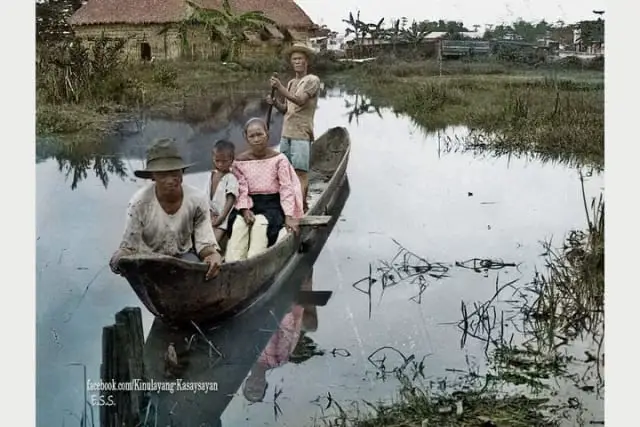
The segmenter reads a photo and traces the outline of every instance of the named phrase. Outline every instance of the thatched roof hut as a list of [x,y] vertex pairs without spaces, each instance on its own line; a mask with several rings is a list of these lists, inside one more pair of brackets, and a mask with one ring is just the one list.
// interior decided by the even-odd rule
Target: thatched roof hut
[[[194,10],[193,5],[205,10],[221,10],[223,0],[90,0],[71,16],[69,22],[79,37],[91,39],[103,36],[116,38],[127,37],[137,39],[134,45],[139,50],[141,44],[146,44],[143,49],[153,51],[155,57],[174,58],[180,55],[180,44],[176,40],[177,34],[165,31],[168,25],[177,24],[190,16]],[[276,26],[267,26],[266,30],[274,39],[284,39],[282,31],[288,32],[289,38],[296,40],[305,39],[318,27],[302,9],[292,0],[230,0],[231,9],[238,13],[261,11],[269,18],[275,22]],[[207,51],[211,51],[205,36],[193,42]]]
[[[159,24],[176,23],[187,17],[192,9],[186,0],[90,0],[80,8],[70,19],[70,24],[74,26],[87,25],[122,24]],[[303,30],[308,30],[316,26],[307,14],[292,0],[231,0],[232,9],[240,13],[252,11],[263,11],[265,15],[280,25]],[[222,0],[194,0],[190,2],[206,10],[222,9]]]

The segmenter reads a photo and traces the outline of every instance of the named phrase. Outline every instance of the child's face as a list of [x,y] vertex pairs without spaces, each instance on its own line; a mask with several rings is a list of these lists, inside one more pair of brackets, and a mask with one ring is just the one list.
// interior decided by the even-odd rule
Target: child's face
[[214,151],[213,155],[213,159],[212,159],[216,169],[221,172],[226,173],[230,171],[230,168],[233,162],[233,155],[229,151],[223,150],[217,150],[219,151]]

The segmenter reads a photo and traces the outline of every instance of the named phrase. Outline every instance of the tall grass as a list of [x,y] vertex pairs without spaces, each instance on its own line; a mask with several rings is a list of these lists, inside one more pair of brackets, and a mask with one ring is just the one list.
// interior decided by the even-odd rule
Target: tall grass
[[599,167],[604,166],[604,86],[603,81],[591,78],[580,80],[570,77],[517,75],[456,75],[415,78],[371,77],[352,84],[371,99],[372,103],[379,107],[391,107],[394,111],[408,115],[419,125],[427,131],[437,131],[453,125],[464,125],[474,130],[473,135],[467,142],[470,147],[482,147],[500,152],[511,152],[524,151],[547,156],[557,155],[569,158],[575,163]]
[[525,311],[538,345],[542,348],[555,349],[559,341],[563,344],[567,340],[579,339],[587,335],[594,339],[600,350],[602,342],[601,336],[604,332],[604,293],[605,289],[604,272],[605,253],[604,246],[604,227],[605,205],[601,195],[596,204],[595,198],[591,205],[591,215],[585,203],[588,226],[586,231],[575,230],[570,232],[560,249],[554,249],[550,242],[544,242],[545,256],[545,272],[538,272],[530,288],[537,297],[534,304]]

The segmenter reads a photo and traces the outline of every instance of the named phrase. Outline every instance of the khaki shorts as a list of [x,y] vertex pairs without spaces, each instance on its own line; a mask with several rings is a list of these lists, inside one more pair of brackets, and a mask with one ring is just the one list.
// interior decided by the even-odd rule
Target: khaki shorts
[[295,170],[308,172],[310,168],[310,154],[311,142],[307,140],[285,138],[281,138],[279,148],[280,152],[284,154],[289,160]]

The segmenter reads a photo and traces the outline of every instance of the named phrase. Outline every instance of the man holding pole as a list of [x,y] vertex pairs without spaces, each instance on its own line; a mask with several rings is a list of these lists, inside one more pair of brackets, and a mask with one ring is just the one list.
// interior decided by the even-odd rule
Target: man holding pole
[[[270,84],[273,90],[271,95],[267,95],[267,102],[275,107],[284,115],[284,119],[280,144],[280,150],[288,158],[295,170],[301,184],[304,201],[304,210],[307,211],[308,177],[310,166],[311,145],[314,140],[314,118],[320,86],[320,79],[316,76],[308,73],[308,61],[315,52],[309,47],[303,44],[296,43],[285,52],[288,57],[295,73],[295,77],[285,87],[275,75],[270,79]],[[272,95],[277,92],[280,97],[285,98],[283,103]]]

